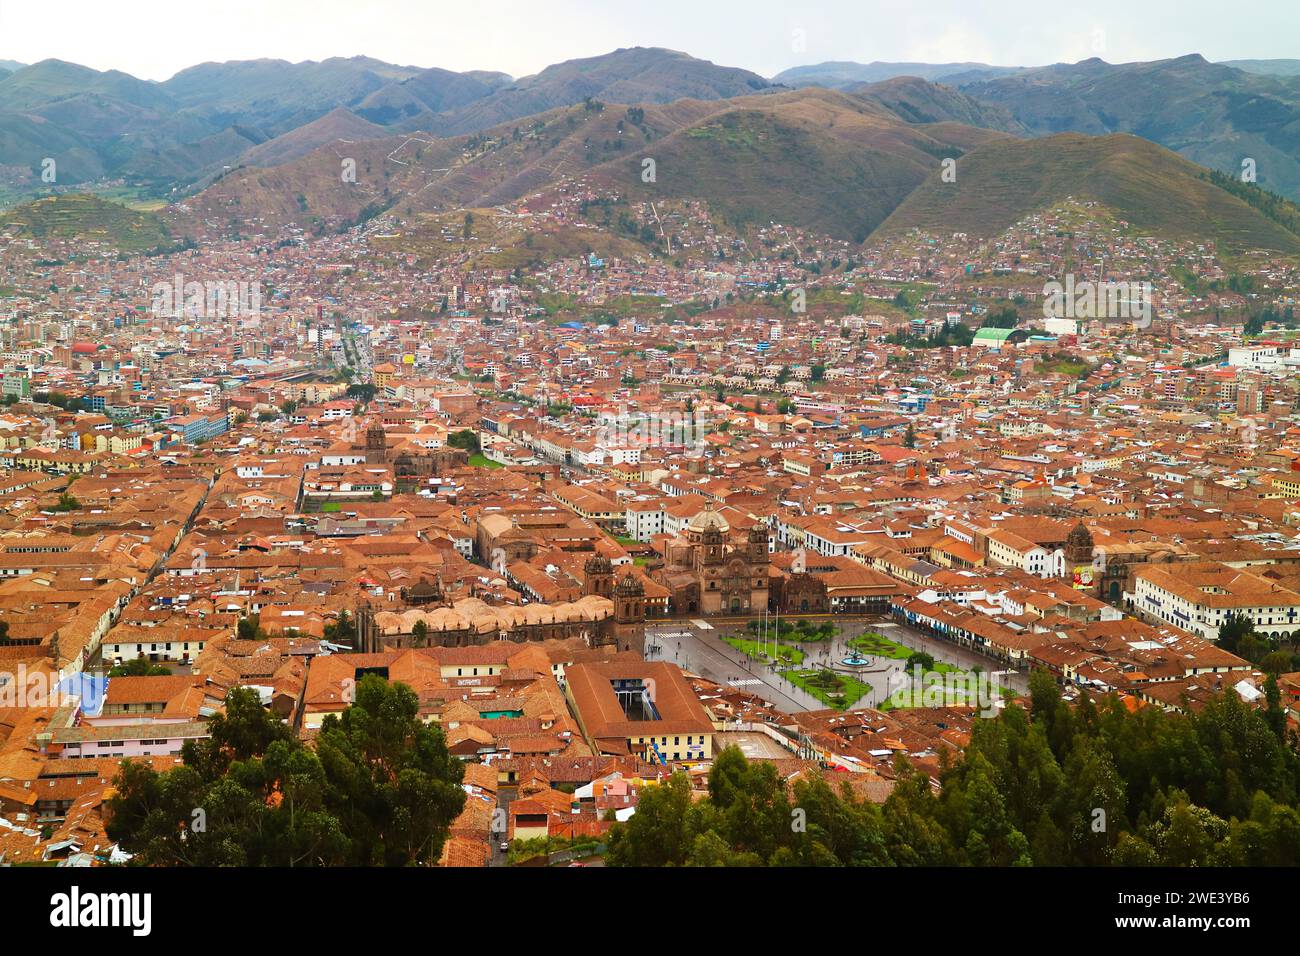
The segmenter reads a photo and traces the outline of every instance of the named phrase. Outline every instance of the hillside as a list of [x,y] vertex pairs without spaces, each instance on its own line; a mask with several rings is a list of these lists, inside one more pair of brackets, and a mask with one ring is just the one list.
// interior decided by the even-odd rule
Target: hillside
[[640,156],[617,161],[601,171],[610,182],[625,185],[631,196],[705,199],[736,228],[775,220],[821,231],[840,238],[862,240],[942,161],[1000,134],[949,123],[923,128],[910,125],[879,106],[841,93],[811,88],[793,92],[731,101],[727,109],[669,135],[646,152],[656,160],[656,183],[642,184]]
[[266,167],[282,164],[307,154],[325,145],[339,141],[373,140],[389,135],[389,131],[360,117],[340,106],[322,117],[249,149],[238,158],[242,165]]
[[640,128],[629,123],[626,108],[565,107],[534,116],[518,126],[512,123],[470,135],[438,139],[425,133],[403,134],[351,144],[350,155],[357,160],[357,182],[339,190],[340,159],[335,149],[326,148],[272,168],[235,169],[187,203],[196,219],[227,220],[242,230],[248,223],[244,210],[258,209],[257,217],[271,229],[290,222],[307,227],[336,227],[375,210],[391,208],[400,215],[496,205],[551,186],[567,176],[577,175],[607,160],[651,141],[720,109],[716,102],[683,101],[644,108]]
[[1072,133],[1031,140],[1000,140],[991,142],[958,159],[956,183],[946,183],[933,174],[889,216],[872,239],[890,238],[913,228],[944,234],[959,232],[990,238],[1035,211],[1055,206],[1068,199],[1099,202],[1140,231],[1175,237],[1214,240],[1225,253],[1257,248],[1293,254],[1300,251],[1300,238],[1208,180],[1203,169],[1161,147],[1127,134],[1092,137]]
[[487,129],[503,122],[582,102],[589,98],[611,103],[661,104],[684,98],[712,100],[730,98],[769,88],[768,80],[748,71],[720,66],[675,51],[641,47],[618,50],[605,55],[555,64],[532,77],[527,77],[465,108],[438,117],[431,130],[446,136]]
[[[561,108],[464,138],[391,137],[353,146],[359,165],[356,188],[338,190],[338,155],[329,148],[275,168],[237,170],[190,203],[196,216],[247,224],[234,212],[254,208],[266,223],[339,224],[378,206],[402,216],[465,207],[490,207],[552,188],[564,179],[584,175],[626,194],[629,199],[704,199],[737,227],[777,220],[860,241],[947,156],[955,156],[1002,134],[953,123],[912,126],[878,104],[840,93],[813,88],[715,101],[686,100],[634,108],[615,104]],[[642,182],[642,159],[656,159],[656,182]]]
[[103,72],[60,60],[48,59],[16,71],[0,80],[0,110],[29,110],[68,98],[96,94],[137,107],[152,110],[165,110],[174,108],[176,104],[159,86],[118,71]]
[[103,175],[105,170],[103,162],[91,144],[83,137],[40,116],[13,112],[0,113],[0,166],[13,166],[31,169],[34,181],[39,181],[41,162],[45,157],[57,157],[56,171],[60,182],[73,184],[95,179]]
[[135,180],[154,181],[161,190],[171,183],[184,184],[207,175],[215,175],[226,165],[235,165],[246,152],[265,141],[265,135],[258,130],[232,126],[193,142],[167,148],[141,149],[134,154],[120,171]]
[[357,105],[355,113],[374,123],[414,128],[431,125],[431,118],[436,114],[463,108],[494,93],[513,82],[507,74],[465,74],[435,68],[422,71],[399,82],[391,82],[370,94]]
[[266,127],[274,136],[323,115],[337,107],[354,107],[369,95],[391,83],[418,75],[420,68],[397,66],[367,57],[333,58],[320,61],[291,62],[271,59],[206,63],[183,70],[160,85],[178,104],[224,127],[233,123]]
[[1240,174],[1244,157],[1254,158],[1259,184],[1293,198],[1300,196],[1300,77],[1263,76],[1208,62],[1197,54],[1170,60],[1112,65],[1098,59],[1025,71],[1016,75],[963,83],[960,90],[978,99],[1004,107],[1033,134],[1042,135],[1071,131],[1097,135],[1122,131],[1144,137],[1207,167]]
[[38,200],[0,214],[0,233],[26,238],[56,240],[76,240],[80,243],[101,243],[108,249],[125,252],[142,252],[173,243],[170,234],[160,217],[153,213],[139,211],[89,194],[66,194]]
[[1019,67],[1000,67],[979,63],[954,63],[940,64],[874,61],[866,64],[848,61],[832,61],[787,69],[772,78],[771,82],[792,87],[815,86],[844,89],[863,84],[877,83],[899,77],[917,77],[934,83],[955,75],[994,77],[1017,71]]
[[1004,107],[985,103],[951,87],[909,76],[903,76],[877,83],[853,85],[845,91],[876,103],[894,113],[906,122],[920,124],[943,122],[953,122],[1015,134],[1023,134],[1026,128]]
[[1221,61],[1221,65],[1228,66],[1250,73],[1275,76],[1300,76],[1300,59],[1273,59],[1257,60],[1239,60]]

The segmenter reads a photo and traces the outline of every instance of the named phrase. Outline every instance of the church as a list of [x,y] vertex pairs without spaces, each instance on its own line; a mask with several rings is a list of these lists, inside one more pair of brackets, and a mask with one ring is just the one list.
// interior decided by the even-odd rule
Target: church
[[668,542],[665,549],[665,565],[656,574],[658,581],[670,590],[673,610],[678,614],[737,615],[762,614],[769,606],[769,552],[767,527],[756,523],[746,534],[733,536],[728,521],[710,505],[691,520],[680,536]]

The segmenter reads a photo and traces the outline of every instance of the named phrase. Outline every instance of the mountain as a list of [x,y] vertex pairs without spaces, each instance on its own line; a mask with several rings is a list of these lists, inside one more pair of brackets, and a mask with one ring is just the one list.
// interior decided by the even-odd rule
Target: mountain
[[0,70],[8,72],[14,72],[23,68],[26,65],[16,61],[8,60],[0,60]]
[[55,172],[59,183],[76,184],[96,179],[104,175],[105,168],[93,145],[83,137],[37,115],[5,112],[0,114],[0,166],[12,166],[29,168],[38,179],[44,158],[56,159]]
[[[1300,252],[1300,236],[1210,180],[1206,169],[1138,136],[1062,134],[1024,140],[986,126],[1003,114],[956,91],[913,79],[890,82],[852,94],[812,87],[717,100],[685,100],[639,107],[589,103],[557,109],[460,137],[397,136],[349,145],[357,161],[358,182],[338,189],[339,153],[331,146],[270,169],[247,168],[233,171],[188,203],[196,221],[227,222],[233,231],[245,230],[250,209],[270,228],[291,224],[317,230],[336,228],[388,209],[401,218],[468,208],[485,209],[545,192],[578,175],[623,195],[628,200],[704,200],[723,222],[739,230],[776,221],[853,241],[896,235],[913,227],[991,237],[1031,213],[1071,200],[1096,202],[1137,229],[1165,236],[1213,239],[1228,254],[1256,247],[1288,253]],[[957,159],[957,183],[941,182],[941,161]],[[642,181],[645,158],[654,159],[654,181]],[[983,127],[953,121],[955,114],[982,121]]]
[[249,149],[238,158],[242,165],[265,167],[278,165],[305,155],[327,144],[343,141],[372,140],[391,135],[391,131],[368,121],[340,106],[318,119]]
[[931,175],[893,211],[873,239],[891,238],[914,228],[943,235],[960,232],[979,237],[993,237],[1029,214],[1061,204],[1068,199],[1098,202],[1140,231],[1171,237],[1213,240],[1229,253],[1258,248],[1293,254],[1300,252],[1300,236],[1270,219],[1249,204],[1211,183],[1203,169],[1162,147],[1135,136],[1120,134],[1097,136],[1068,133],[1027,140],[998,139],[987,143],[958,159],[955,182],[945,183],[939,175]]
[[271,59],[206,63],[183,70],[160,85],[179,105],[223,127],[236,123],[267,128],[276,135],[315,119],[340,106],[351,108],[382,87],[420,74],[420,68],[397,66],[363,56],[294,63]]
[[722,67],[672,51],[639,48],[558,64],[516,82],[505,74],[483,71],[459,72],[394,65],[363,56],[296,63],[271,59],[198,64],[161,83],[144,82],[119,71],[103,72],[58,60],[46,60],[0,77],[0,165],[28,168],[45,155],[64,163],[73,183],[104,177],[125,177],[131,186],[157,196],[209,182],[235,166],[280,164],[336,139],[371,139],[392,132],[431,131],[446,136],[474,133],[509,121],[584,102],[589,98],[660,105],[685,97],[716,100],[766,89],[767,81],[747,71]]
[[724,67],[667,49],[638,47],[617,50],[609,54],[552,65],[534,76],[520,80],[467,107],[439,116],[429,129],[444,136],[485,130],[498,124],[591,99],[624,104],[661,104],[684,98],[707,100],[725,99],[768,89],[772,84],[756,74],[740,69]]
[[103,72],[57,59],[48,59],[18,70],[0,80],[0,109],[11,111],[31,110],[64,100],[98,96],[142,109],[159,111],[175,109],[176,103],[157,85],[115,70]]
[[961,84],[961,91],[980,100],[1006,108],[1031,134],[1042,135],[1070,131],[1099,135],[1115,132],[1132,133],[1165,146],[1202,165],[1240,175],[1244,158],[1254,159],[1259,184],[1290,197],[1300,196],[1300,77],[1263,76],[1208,62],[1197,54],[1170,60],[1113,65],[1096,58],[1069,65],[1057,65],[1025,71],[1019,74]]
[[[353,145],[359,176],[352,189],[337,189],[339,158],[331,147],[271,169],[242,169],[227,175],[188,204],[197,220],[228,221],[234,229],[246,228],[242,210],[255,209],[266,224],[339,225],[363,216],[368,209],[389,208],[399,215],[494,206],[551,189],[570,177],[584,176],[638,199],[704,199],[726,220],[739,228],[775,220],[860,241],[947,156],[955,156],[1004,134],[953,123],[913,125],[876,103],[838,92],[811,88],[716,100],[684,100],[634,107],[613,104],[568,106],[466,136],[449,138],[393,137]],[[655,182],[642,182],[642,161],[648,156],[656,160]]]
[[170,184],[184,184],[213,177],[227,167],[237,165],[244,154],[266,141],[267,137],[260,131],[246,127],[232,126],[192,142],[161,149],[157,148],[141,149],[135,152],[119,172],[134,180],[156,183],[160,191],[171,188]]
[[1221,65],[1232,67],[1250,73],[1275,76],[1300,76],[1300,59],[1266,59],[1264,60],[1241,60],[1221,61]]
[[1017,67],[1000,67],[977,63],[955,63],[943,64],[872,62],[865,64],[848,61],[832,61],[792,68],[776,75],[771,82],[791,87],[814,86],[844,89],[862,84],[875,83],[905,76],[916,77],[931,81],[938,81],[954,75],[992,77],[1013,73],[1023,68]]
[[599,169],[611,182],[625,185],[630,195],[705,200],[734,227],[757,226],[773,220],[860,242],[947,157],[956,156],[1001,134],[956,124],[910,125],[880,106],[836,91],[808,88],[794,92],[728,101],[727,107],[656,142],[645,152],[656,160],[656,182],[640,184],[641,159],[637,155]]
[[[59,60],[46,60],[0,78],[0,146],[0,164],[34,167],[45,155],[59,162],[61,182],[79,182],[117,173],[139,154],[160,153],[211,135],[219,129],[192,114],[178,110],[176,102],[156,84],[146,82],[117,71],[101,72]],[[27,150],[34,145],[44,150],[35,158]]]
[[431,125],[433,114],[459,109],[488,96],[513,82],[509,75],[497,73],[458,73],[433,67],[398,82],[389,83],[370,94],[358,104],[355,113],[375,123],[415,128],[421,125]]
[[926,81],[916,77],[899,77],[878,83],[854,85],[847,88],[846,92],[879,104],[909,123],[955,122],[978,127],[1016,134],[1024,134],[1025,128],[1005,107],[984,103],[952,87]]

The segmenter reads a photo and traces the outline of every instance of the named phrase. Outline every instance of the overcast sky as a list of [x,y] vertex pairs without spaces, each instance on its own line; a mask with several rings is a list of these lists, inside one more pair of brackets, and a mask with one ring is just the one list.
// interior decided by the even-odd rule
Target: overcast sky
[[489,69],[522,76],[564,59],[596,55],[625,46],[664,46],[769,76],[792,66],[829,60],[954,62],[975,61],[1004,65],[1038,65],[1100,56],[1111,62],[1158,59],[1197,51],[1211,60],[1300,57],[1300,4],[1292,0],[1250,0],[1238,4],[1199,0],[1097,0],[1082,5],[1042,0],[923,0],[913,3],[879,0],[827,0],[803,3],[775,0],[319,0],[0,0],[0,58],[29,63],[52,57],[161,81],[193,63],[269,57],[295,61],[362,54],[395,63],[456,70]]

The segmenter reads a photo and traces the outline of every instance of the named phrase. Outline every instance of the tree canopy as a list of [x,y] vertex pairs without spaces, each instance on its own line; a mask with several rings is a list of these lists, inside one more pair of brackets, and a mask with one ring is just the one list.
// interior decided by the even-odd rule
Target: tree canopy
[[212,718],[209,738],[185,743],[181,766],[160,774],[141,762],[124,763],[115,780],[117,795],[110,801],[109,835],[140,864],[193,866],[426,865],[437,861],[450,825],[464,806],[463,764],[447,752],[441,729],[420,722],[416,695],[409,687],[368,674],[355,685],[355,702],[340,715],[327,716],[312,750],[294,738],[289,728],[263,707],[254,691],[236,688],[227,699],[225,713]]
[[1268,708],[1252,709],[1233,694],[1220,696],[1195,713],[1167,712],[1153,706],[1131,711],[1117,698],[1067,705],[1050,675],[1036,672],[1031,679],[1031,708],[1011,705],[994,718],[977,720],[964,756],[944,762],[938,794],[925,776],[900,757],[894,789],[882,805],[858,799],[846,783],[837,790],[819,775],[785,786],[770,763],[749,763],[735,747],[720,751],[710,772],[708,797],[692,802],[688,778],[681,774],[644,791],[635,814],[611,832],[607,862],[614,866],[875,865],[1294,865],[1300,861],[1300,758],[1284,733],[1276,682],[1270,681]]

